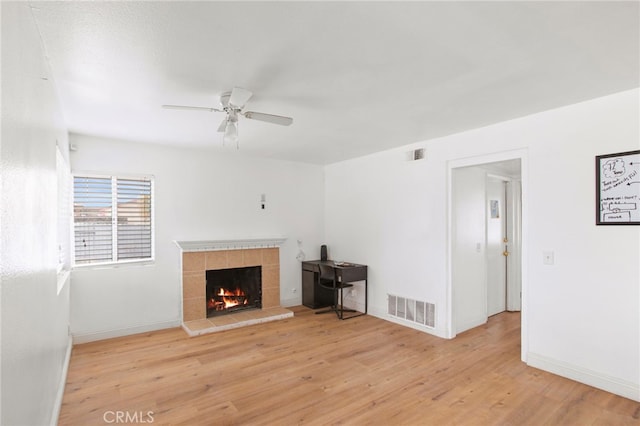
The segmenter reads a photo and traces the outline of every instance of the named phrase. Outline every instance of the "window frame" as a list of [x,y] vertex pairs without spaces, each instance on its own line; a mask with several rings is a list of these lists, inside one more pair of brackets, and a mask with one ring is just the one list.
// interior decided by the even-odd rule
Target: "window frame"
[[[153,175],[141,174],[107,173],[74,171],[71,175],[70,183],[71,187],[71,229],[72,233],[71,254],[71,269],[99,268],[106,267],[117,267],[131,265],[142,265],[155,263],[155,256],[156,252],[155,247],[156,238],[155,233],[155,178]],[[112,206],[112,234],[111,238],[112,248],[112,260],[86,263],[76,263],[76,251],[75,236],[76,232],[75,223],[75,211],[74,207],[75,199],[75,177],[110,179],[112,184],[111,190]],[[151,213],[150,214],[151,221],[150,232],[151,241],[150,245],[151,251],[150,257],[130,259],[117,260],[118,253],[117,238],[118,219],[117,218],[117,201],[118,193],[116,184],[118,180],[146,180],[150,182]]]
[[58,254],[57,271],[58,275],[68,272],[71,268],[72,258],[72,247],[73,230],[72,228],[74,220],[72,212],[73,186],[73,179],[69,165],[58,145],[56,145],[57,207],[57,240]]

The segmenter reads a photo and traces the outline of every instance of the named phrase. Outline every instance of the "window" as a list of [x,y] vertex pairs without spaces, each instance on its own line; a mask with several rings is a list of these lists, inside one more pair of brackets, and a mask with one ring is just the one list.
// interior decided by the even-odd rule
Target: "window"
[[153,209],[152,205],[153,181],[149,178],[129,178],[110,176],[101,176],[75,175],[74,180],[74,265],[128,262],[153,259]]

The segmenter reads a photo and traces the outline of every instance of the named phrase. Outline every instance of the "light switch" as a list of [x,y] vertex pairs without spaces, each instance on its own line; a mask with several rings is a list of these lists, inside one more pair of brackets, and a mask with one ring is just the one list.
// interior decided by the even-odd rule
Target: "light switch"
[[548,265],[554,265],[554,252],[552,251],[544,251],[543,254],[543,264]]

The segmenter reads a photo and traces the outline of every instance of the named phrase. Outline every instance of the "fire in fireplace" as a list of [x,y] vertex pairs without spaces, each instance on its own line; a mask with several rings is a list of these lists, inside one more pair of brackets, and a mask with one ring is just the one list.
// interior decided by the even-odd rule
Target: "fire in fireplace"
[[246,309],[257,309],[261,308],[262,301],[261,286],[261,266],[249,267],[212,270],[206,270],[206,295],[207,317],[222,315]]

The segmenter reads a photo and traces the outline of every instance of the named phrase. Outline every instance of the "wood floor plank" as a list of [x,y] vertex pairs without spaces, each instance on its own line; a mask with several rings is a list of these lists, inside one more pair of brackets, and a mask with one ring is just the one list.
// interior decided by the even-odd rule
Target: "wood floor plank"
[[446,340],[370,316],[341,321],[330,315],[316,315],[306,307],[293,307],[295,316],[284,320],[190,338],[179,328],[74,346],[72,354],[59,425],[105,424],[104,413],[120,411],[139,414],[152,413],[154,425],[291,425],[359,424],[444,425],[541,425],[640,425],[640,404],[527,366],[520,361],[520,314],[504,313],[490,318],[487,324]]

